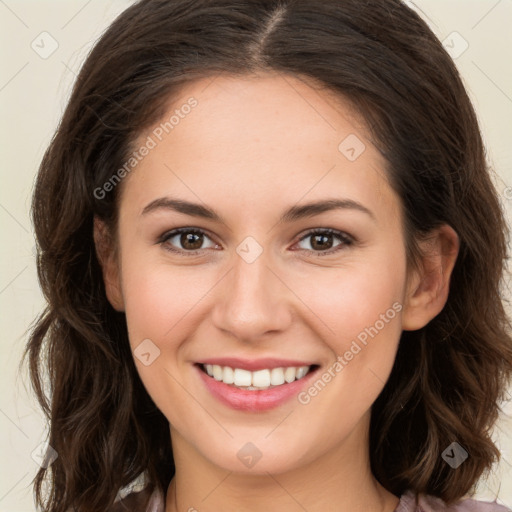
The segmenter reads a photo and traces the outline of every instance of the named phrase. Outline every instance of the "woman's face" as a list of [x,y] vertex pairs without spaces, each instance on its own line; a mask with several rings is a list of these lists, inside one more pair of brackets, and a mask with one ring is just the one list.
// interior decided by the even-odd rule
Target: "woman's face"
[[[386,180],[384,159],[369,140],[363,124],[347,104],[290,76],[268,75],[241,78],[220,76],[189,83],[160,122],[139,137],[137,163],[124,180],[120,205],[118,299],[110,284],[110,300],[126,313],[131,347],[140,376],[153,400],[170,422],[173,440],[186,452],[230,471],[259,473],[287,471],[342,448],[365,446],[371,407],[391,372],[403,324],[407,291],[405,250],[399,199]],[[302,375],[286,368],[304,366],[314,370],[294,382],[286,382]],[[216,376],[205,374],[205,364]],[[259,389],[239,389],[250,384]]]

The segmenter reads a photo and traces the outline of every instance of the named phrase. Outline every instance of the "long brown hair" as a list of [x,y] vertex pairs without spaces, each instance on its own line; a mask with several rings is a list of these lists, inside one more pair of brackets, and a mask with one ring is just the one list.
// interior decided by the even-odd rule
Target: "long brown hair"
[[[427,325],[418,331],[402,333],[397,358],[389,380],[372,408],[370,436],[371,467],[376,478],[396,496],[409,489],[453,501],[466,494],[500,454],[489,436],[512,372],[512,344],[509,324],[500,294],[506,256],[508,233],[497,193],[493,188],[475,113],[453,61],[422,19],[399,0],[140,0],[121,14],[98,41],[81,70],[57,131],[41,163],[33,196],[32,217],[38,244],[37,272],[48,306],[36,321],[26,348],[33,386],[50,424],[49,443],[59,456],[47,469],[40,468],[34,483],[38,505],[48,512],[107,510],[114,501],[118,490],[146,470],[152,486],[166,489],[175,471],[167,421],[143,387],[131,355],[124,314],[116,312],[108,303],[93,240],[93,220],[96,215],[115,230],[120,186],[104,194],[95,193],[122,167],[139,133],[159,119],[176,93],[191,80],[220,73],[245,74],[255,71],[275,71],[309,79],[350,100],[364,118],[377,146],[387,160],[389,177],[403,204],[409,263],[417,262],[419,237],[447,222],[459,235],[460,248],[445,309]],[[454,471],[440,455],[455,440],[469,453],[469,458]]]

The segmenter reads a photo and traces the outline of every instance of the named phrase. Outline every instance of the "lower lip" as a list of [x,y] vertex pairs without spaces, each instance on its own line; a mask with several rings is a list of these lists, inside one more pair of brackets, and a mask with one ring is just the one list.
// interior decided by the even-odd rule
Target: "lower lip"
[[269,410],[282,404],[298,394],[309,382],[316,373],[318,368],[311,371],[303,378],[295,381],[264,390],[243,390],[216,380],[208,375],[196,364],[196,369],[207,388],[216,398],[226,405],[234,409],[249,412],[259,412]]

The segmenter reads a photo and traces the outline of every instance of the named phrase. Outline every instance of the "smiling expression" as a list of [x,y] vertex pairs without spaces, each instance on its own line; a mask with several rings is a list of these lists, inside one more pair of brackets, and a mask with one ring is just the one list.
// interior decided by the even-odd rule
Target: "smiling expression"
[[[307,405],[297,401],[298,394],[331,369],[339,356],[351,350],[355,339],[395,305],[406,300],[406,260],[400,200],[387,181],[385,160],[371,142],[362,121],[346,101],[313,88],[294,76],[272,75],[241,77],[220,76],[189,83],[164,117],[168,120],[174,110],[193,96],[198,104],[164,135],[123,182],[118,230],[119,270],[108,296],[115,307],[126,312],[131,348],[146,359],[134,357],[145,388],[171,424],[173,435],[200,457],[231,471],[249,471],[237,455],[250,442],[264,455],[252,471],[279,472],[305,464],[348,443],[365,445],[370,409],[391,372],[402,328],[402,313],[397,312],[335,375]],[[295,365],[314,370],[292,383],[278,384],[287,367]],[[265,388],[238,390],[229,381],[238,375],[238,385]],[[140,136],[141,145],[156,129],[159,123]],[[252,382],[255,370],[264,370]],[[274,384],[267,382],[274,370]]]

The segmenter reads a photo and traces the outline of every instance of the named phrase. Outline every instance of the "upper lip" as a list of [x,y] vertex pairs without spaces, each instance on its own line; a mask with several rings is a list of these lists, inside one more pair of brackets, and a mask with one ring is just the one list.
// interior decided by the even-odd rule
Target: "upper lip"
[[291,367],[312,366],[314,363],[295,360],[272,358],[264,358],[251,360],[232,357],[227,357],[225,358],[212,358],[201,360],[198,364],[207,365],[205,364],[224,366],[252,371],[285,367]]

